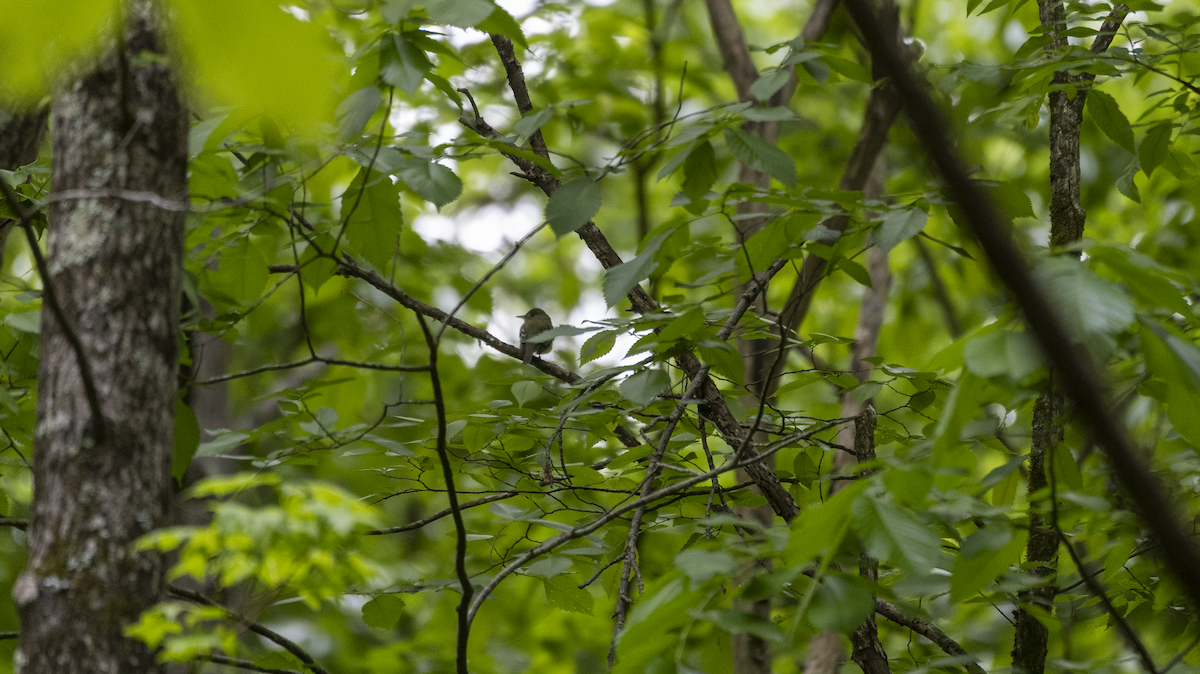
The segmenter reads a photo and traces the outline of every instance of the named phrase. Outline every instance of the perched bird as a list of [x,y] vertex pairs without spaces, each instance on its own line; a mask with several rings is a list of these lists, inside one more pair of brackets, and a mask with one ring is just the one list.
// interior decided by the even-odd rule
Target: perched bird
[[553,324],[549,316],[544,310],[535,307],[523,315],[516,317],[525,319],[519,334],[521,342],[522,356],[523,363],[527,365],[531,363],[532,358],[535,353],[540,355],[550,352],[553,340],[535,343],[527,342],[526,340],[553,328]]

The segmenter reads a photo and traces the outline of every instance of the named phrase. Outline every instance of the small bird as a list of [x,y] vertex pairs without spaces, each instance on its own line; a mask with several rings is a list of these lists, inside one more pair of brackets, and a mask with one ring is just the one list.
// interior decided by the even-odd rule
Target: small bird
[[528,339],[553,328],[553,323],[549,316],[544,310],[534,307],[525,314],[516,317],[525,319],[519,334],[521,342],[522,356],[523,363],[527,365],[531,363],[532,358],[535,353],[541,355],[551,351],[553,339],[542,342],[533,343],[525,341]]

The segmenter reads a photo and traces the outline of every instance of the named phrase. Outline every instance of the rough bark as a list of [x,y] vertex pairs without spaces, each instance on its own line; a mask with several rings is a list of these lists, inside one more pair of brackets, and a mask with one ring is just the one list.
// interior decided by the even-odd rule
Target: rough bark
[[[1038,564],[1029,570],[1030,575],[1042,581],[1038,586],[1020,593],[1018,608],[1015,617],[1015,634],[1012,654],[1014,670],[1035,674],[1042,674],[1047,654],[1048,630],[1026,607],[1037,606],[1051,612],[1056,589],[1053,583],[1054,569],[1053,564],[1058,552],[1058,538],[1054,529],[1045,522],[1038,504],[1031,502],[1029,509],[1029,538],[1026,551],[1026,561]],[[1047,486],[1045,458],[1063,439],[1063,430],[1058,418],[1061,413],[1062,395],[1052,392],[1040,396],[1035,403],[1032,424],[1032,438],[1028,484],[1028,494],[1032,495]]]
[[[1070,245],[1082,239],[1086,216],[1081,204],[1080,166],[1080,131],[1086,89],[1078,89],[1073,97],[1063,88],[1049,93],[1050,121],[1049,132],[1050,154],[1050,245],[1054,247]],[[1029,537],[1026,550],[1026,562],[1037,563],[1029,573],[1043,583],[1019,595],[1020,604],[1015,616],[1015,634],[1012,654],[1014,670],[1033,674],[1040,674],[1044,671],[1049,633],[1047,629],[1025,606],[1037,605],[1051,611],[1055,592],[1053,563],[1058,553],[1058,540],[1055,532],[1044,520],[1036,505],[1031,500],[1029,511]],[[1046,486],[1044,459],[1064,437],[1059,418],[1062,405],[1061,393],[1055,392],[1052,381],[1049,390],[1038,398],[1034,406],[1028,489],[1030,496]],[[1068,48],[1062,0],[1039,0],[1039,17],[1043,25],[1050,27],[1050,41],[1045,50],[1052,55]],[[1092,47],[1093,52],[1105,51],[1127,10],[1124,5],[1118,5],[1104,24]],[[1075,85],[1094,79],[1094,75],[1055,71],[1053,83],[1059,86]]]
[[[23,625],[17,661],[28,672],[152,672],[160,669],[144,644],[124,637],[121,630],[161,597],[163,569],[158,555],[132,552],[132,541],[164,522],[168,497],[178,365],[177,347],[184,213],[163,211],[149,204],[108,197],[57,202],[50,212],[47,285],[54,286],[67,326],[58,323],[49,309],[43,310],[29,563],[12,590]],[[173,200],[185,195],[187,120],[166,67],[133,57],[145,51],[163,52],[154,34],[149,3],[131,3],[123,42],[93,70],[57,97],[54,106],[54,190],[81,189],[148,190]],[[102,419],[95,418],[82,389],[81,370],[64,331],[76,332],[100,394]]]

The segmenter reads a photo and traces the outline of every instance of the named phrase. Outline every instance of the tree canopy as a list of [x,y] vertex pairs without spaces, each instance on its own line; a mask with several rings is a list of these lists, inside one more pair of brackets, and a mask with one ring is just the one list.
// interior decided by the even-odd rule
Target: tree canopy
[[[1081,3],[1044,0],[740,2],[407,0],[159,2],[166,55],[124,43],[127,3],[71,0],[52,12],[34,2],[0,2],[0,129],[43,108],[115,48],[124,67],[167,64],[189,109],[188,194],[56,189],[49,176],[68,148],[42,141],[40,154],[1,166],[0,230],[44,235],[62,204],[110,199],[186,214],[170,524],[139,539],[138,549],[167,557],[166,597],[124,630],[163,661],[195,663],[196,671],[464,672],[1067,671],[1200,672],[1200,568],[1189,567],[1200,489],[1200,356],[1197,342],[1200,254],[1200,22],[1196,0]],[[0,238],[0,484],[9,535],[0,540],[0,583],[9,591],[25,564],[38,424],[40,329],[49,294],[25,235]],[[522,365],[519,315],[538,306],[553,318],[553,350]],[[0,603],[0,629],[21,630],[14,607]]]

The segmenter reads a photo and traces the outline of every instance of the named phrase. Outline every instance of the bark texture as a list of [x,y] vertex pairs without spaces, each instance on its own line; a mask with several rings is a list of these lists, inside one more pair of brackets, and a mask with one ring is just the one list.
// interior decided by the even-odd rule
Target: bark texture
[[[164,522],[168,500],[178,366],[177,349],[184,214],[112,197],[57,202],[50,212],[48,259],[50,275],[43,283],[54,286],[67,325],[60,324],[47,307],[43,310],[29,563],[12,590],[23,623],[17,661],[26,672],[132,673],[160,671],[151,652],[141,643],[124,637],[121,630],[160,598],[163,570],[159,555],[132,552],[131,542]],[[186,194],[186,116],[167,68],[135,57],[145,51],[160,52],[149,2],[129,3],[124,39],[96,68],[55,98],[53,190],[92,189],[152,191],[171,200]],[[68,329],[78,336],[100,395],[102,419],[95,418],[83,391],[80,367],[66,336]]]
[[[1052,581],[1054,574],[1053,562],[1057,555],[1059,542],[1056,532],[1045,521],[1037,504],[1031,502],[1029,510],[1029,538],[1026,550],[1026,561],[1037,564],[1028,573],[1044,582],[1019,594],[1019,603],[1015,618],[1015,634],[1012,654],[1014,671],[1039,674],[1044,671],[1047,654],[1048,630],[1026,607],[1033,604],[1051,612],[1056,588]],[[1052,392],[1040,396],[1035,403],[1033,414],[1028,493],[1032,495],[1047,486],[1045,458],[1063,439],[1063,431],[1058,418],[1061,413],[1062,395]],[[1068,451],[1062,447],[1056,451]]]

